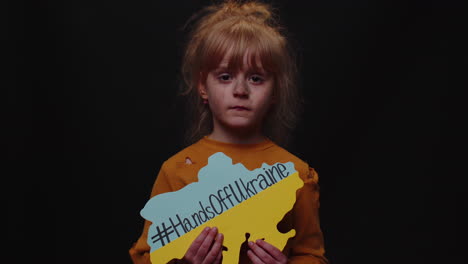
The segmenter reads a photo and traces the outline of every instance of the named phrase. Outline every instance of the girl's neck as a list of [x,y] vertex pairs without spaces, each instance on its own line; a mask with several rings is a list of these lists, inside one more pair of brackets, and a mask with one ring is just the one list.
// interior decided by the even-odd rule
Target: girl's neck
[[252,131],[241,133],[237,132],[232,129],[222,129],[218,128],[213,130],[211,134],[207,135],[208,138],[218,141],[227,143],[242,144],[253,144],[260,143],[266,140],[266,137],[261,133],[259,129]]

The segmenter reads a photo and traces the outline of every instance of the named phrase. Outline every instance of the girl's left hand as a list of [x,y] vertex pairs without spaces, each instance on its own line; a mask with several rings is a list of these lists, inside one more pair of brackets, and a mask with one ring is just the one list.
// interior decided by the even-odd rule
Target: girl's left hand
[[287,257],[278,249],[272,245],[268,243],[263,240],[257,240],[255,243],[250,241],[248,244],[250,248],[247,252],[248,257],[249,257],[253,264],[287,264]]

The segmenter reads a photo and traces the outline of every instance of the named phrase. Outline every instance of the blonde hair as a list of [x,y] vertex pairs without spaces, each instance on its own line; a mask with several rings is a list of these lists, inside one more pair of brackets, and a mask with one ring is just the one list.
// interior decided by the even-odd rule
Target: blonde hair
[[186,134],[186,144],[192,144],[213,130],[211,110],[203,102],[198,92],[197,86],[199,82],[205,82],[207,73],[219,65],[225,54],[230,53],[229,68],[235,71],[242,67],[244,54],[248,48],[250,55],[250,64],[257,68],[255,58],[258,54],[263,68],[274,75],[274,83],[273,94],[276,100],[269,112],[266,114],[262,128],[262,133],[278,144],[285,147],[289,141],[289,137],[296,125],[299,113],[302,108],[302,102],[298,93],[297,80],[297,68],[295,54],[286,38],[284,29],[280,26],[271,6],[257,1],[230,1],[209,6],[197,13],[188,21],[187,25],[194,23],[188,35],[188,39],[182,61],[183,95],[188,97],[187,109],[191,115],[190,120],[190,126]]

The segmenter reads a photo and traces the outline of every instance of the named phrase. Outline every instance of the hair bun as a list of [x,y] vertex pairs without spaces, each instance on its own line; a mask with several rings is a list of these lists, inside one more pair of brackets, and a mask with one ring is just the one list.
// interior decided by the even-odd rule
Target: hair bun
[[263,4],[256,2],[251,2],[241,6],[242,11],[246,17],[252,16],[261,20],[265,21],[271,18],[272,14],[269,7]]
[[257,20],[260,22],[264,23],[268,21],[272,18],[272,11],[270,6],[260,2],[254,1],[240,1],[232,0],[226,2],[224,6],[225,14],[226,15],[230,14],[234,14],[239,16],[243,16],[247,18],[251,18]]

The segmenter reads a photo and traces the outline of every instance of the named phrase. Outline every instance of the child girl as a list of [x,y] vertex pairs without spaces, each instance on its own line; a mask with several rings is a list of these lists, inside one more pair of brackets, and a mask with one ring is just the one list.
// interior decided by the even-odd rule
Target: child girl
[[[163,162],[150,196],[178,190],[193,182],[198,181],[197,174],[200,169],[207,165],[208,157],[217,152],[222,152],[232,159],[233,164],[241,163],[249,170],[261,167],[262,163],[272,164],[292,161],[305,185],[297,191],[296,202],[292,210],[286,214],[277,227],[282,232],[287,232],[292,229],[296,229],[296,235],[288,241],[284,249],[279,249],[268,243],[267,239],[244,243],[238,263],[328,263],[324,255],[323,237],[319,224],[318,210],[319,206],[318,177],[314,169],[307,164],[278,145],[284,145],[287,135],[295,125],[299,107],[298,91],[295,83],[296,67],[293,54],[280,26],[275,22],[271,7],[267,4],[251,1],[246,2],[228,1],[207,7],[197,21],[190,34],[183,60],[182,71],[187,90],[184,94],[192,98],[193,123],[189,136],[194,143]],[[173,259],[174,263],[222,263],[223,235],[214,227],[204,229],[193,242],[182,259]],[[141,236],[129,251],[134,264],[150,263],[149,255],[150,248],[147,243],[147,232],[151,223],[147,221]]]

